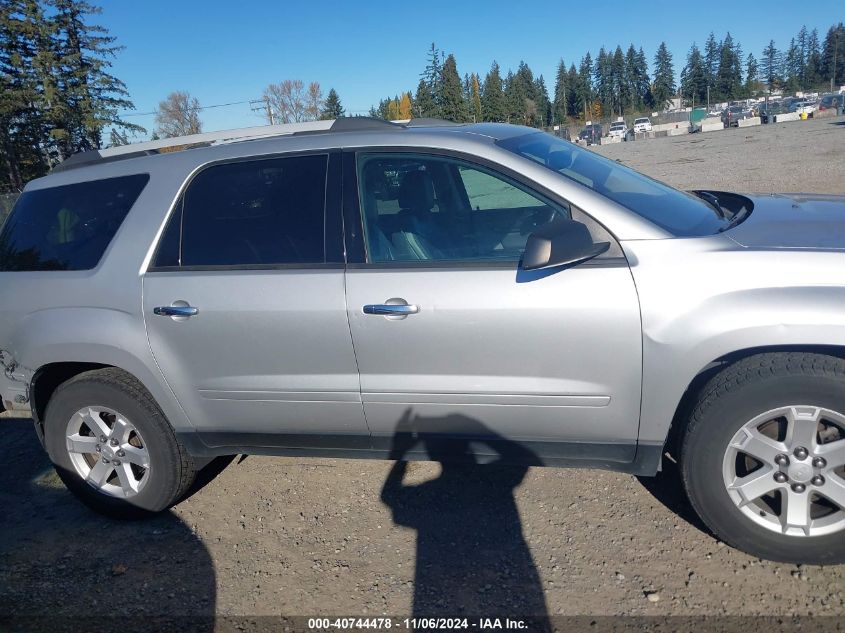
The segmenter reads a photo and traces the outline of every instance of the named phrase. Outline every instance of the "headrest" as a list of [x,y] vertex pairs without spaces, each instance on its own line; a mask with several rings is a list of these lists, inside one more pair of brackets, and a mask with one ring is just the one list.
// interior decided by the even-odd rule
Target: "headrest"
[[407,172],[404,176],[400,185],[398,199],[400,209],[419,210],[430,211],[434,205],[434,189],[432,180],[427,171],[421,170]]

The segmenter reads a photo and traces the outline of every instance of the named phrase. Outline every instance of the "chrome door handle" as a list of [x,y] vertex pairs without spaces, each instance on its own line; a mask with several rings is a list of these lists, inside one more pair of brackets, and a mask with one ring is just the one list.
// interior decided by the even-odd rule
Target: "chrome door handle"
[[399,316],[404,316],[412,314],[417,314],[419,311],[419,306],[415,305],[399,304],[369,304],[363,306],[363,313],[370,315]]
[[153,311],[155,315],[175,317],[188,317],[197,315],[199,311],[198,307],[188,306],[160,306],[154,308]]

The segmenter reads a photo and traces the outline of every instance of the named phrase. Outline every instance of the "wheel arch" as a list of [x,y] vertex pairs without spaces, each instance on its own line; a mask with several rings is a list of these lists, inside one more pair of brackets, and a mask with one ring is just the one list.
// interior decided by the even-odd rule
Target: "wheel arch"
[[701,368],[689,382],[675,408],[664,445],[664,450],[676,458],[678,453],[678,444],[688,420],[690,412],[702,390],[709,380],[729,367],[743,360],[753,356],[769,353],[785,353],[792,352],[815,353],[838,358],[845,360],[845,345],[790,344],[784,345],[755,346],[732,351],[712,360]]

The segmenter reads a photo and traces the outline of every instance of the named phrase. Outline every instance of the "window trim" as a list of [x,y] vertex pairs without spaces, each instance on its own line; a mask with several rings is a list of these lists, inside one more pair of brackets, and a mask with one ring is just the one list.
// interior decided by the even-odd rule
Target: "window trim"
[[[355,232],[348,238],[345,230],[347,269],[439,269],[443,270],[482,269],[498,270],[507,269],[518,270],[520,261],[472,260],[403,261],[373,262],[369,261],[365,235],[363,211],[361,207],[357,168],[359,156],[373,154],[397,154],[430,156],[455,159],[474,167],[478,167],[517,183],[539,198],[546,198],[555,205],[578,210],[608,233],[622,253],[618,238],[608,228],[582,209],[574,205],[560,195],[514,170],[494,161],[461,151],[438,148],[407,146],[370,146],[344,149],[343,187],[344,191],[344,224]],[[620,257],[596,258],[578,265],[578,267],[629,267],[624,254]]]
[[[244,271],[338,269],[345,265],[342,249],[338,250],[342,243],[342,237],[331,240],[329,234],[330,229],[343,231],[342,205],[342,193],[341,150],[337,148],[282,152],[221,159],[197,166],[188,176],[180,187],[160,227],[159,232],[146,273],[202,272],[225,271]],[[184,196],[198,175],[213,167],[238,163],[301,157],[302,156],[326,156],[326,177],[324,197],[324,262],[265,264],[196,265],[188,266],[156,266],[155,263],[170,222],[176,212],[182,216]],[[181,257],[182,232],[184,227],[180,225],[180,261]]]

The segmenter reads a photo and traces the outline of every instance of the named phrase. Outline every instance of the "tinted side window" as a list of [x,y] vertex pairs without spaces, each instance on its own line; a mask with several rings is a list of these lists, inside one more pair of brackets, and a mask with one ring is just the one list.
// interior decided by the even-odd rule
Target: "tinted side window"
[[132,206],[149,180],[147,173],[24,192],[18,200],[0,235],[0,271],[90,270],[96,266]]
[[[327,155],[311,155],[239,162],[211,167],[199,173],[190,184],[183,197],[179,257],[180,266],[238,266],[306,263],[321,263],[325,261],[324,233]],[[174,233],[169,226],[165,233],[165,239]],[[156,265],[173,265],[173,262],[159,262],[157,257]],[[171,222],[180,220],[177,212]]]
[[382,154],[359,157],[359,179],[369,261],[435,261],[484,260],[518,261],[522,255],[529,234],[559,216],[569,217],[569,210],[549,202],[523,186],[502,175],[457,159],[425,155]]

